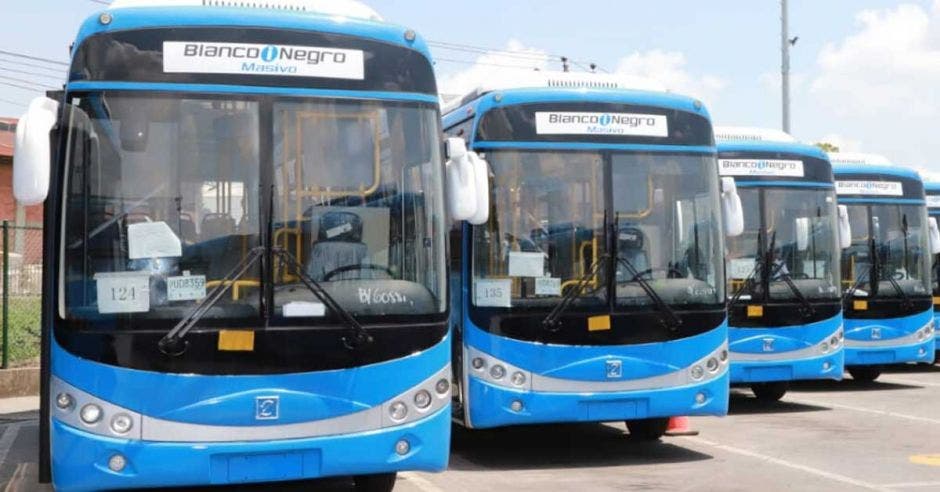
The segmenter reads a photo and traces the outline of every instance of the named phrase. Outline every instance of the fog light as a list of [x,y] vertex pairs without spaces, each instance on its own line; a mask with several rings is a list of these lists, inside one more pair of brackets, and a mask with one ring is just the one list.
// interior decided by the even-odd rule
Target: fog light
[[918,351],[919,356],[925,356],[926,354],[926,349],[923,347],[921,347]]
[[722,350],[719,356],[721,362],[726,362],[728,359],[729,354],[727,350]]
[[410,450],[410,443],[406,440],[403,439],[396,442],[395,447],[395,452],[399,455],[403,455],[407,454]]
[[125,468],[127,463],[126,459],[123,455],[119,454],[115,454],[110,457],[108,461],[108,465],[109,469],[115,472],[121,472]]
[[121,413],[114,416],[111,420],[110,426],[113,431],[118,434],[124,434],[130,431],[133,425],[133,420],[129,415]]
[[490,368],[490,375],[493,379],[500,380],[505,376],[506,372],[505,368],[502,366],[497,364]]
[[700,380],[703,378],[704,374],[704,370],[702,366],[696,365],[690,370],[690,374],[693,380]]
[[824,371],[828,371],[831,367],[831,363],[827,361],[825,362],[824,362],[822,366]]
[[450,389],[450,382],[446,379],[440,379],[435,386],[435,390],[438,394],[443,395],[447,393]]
[[390,415],[393,420],[402,420],[407,416],[408,410],[407,405],[403,402],[397,401],[390,405],[389,410]]
[[719,367],[719,363],[717,359],[713,358],[709,358],[706,363],[706,367],[708,371],[714,373],[718,371]]
[[483,369],[483,368],[485,364],[484,360],[481,358],[477,357],[472,359],[471,364],[473,368],[479,370]]
[[94,404],[87,404],[81,408],[80,415],[81,420],[86,424],[91,425],[96,423],[101,420],[102,414],[102,409],[98,405]]
[[74,404],[74,399],[70,394],[66,393],[59,393],[56,398],[56,405],[59,409],[64,410],[70,410]]
[[837,337],[841,342],[844,338],[844,331],[840,329],[837,333]]
[[697,404],[703,404],[707,401],[707,396],[702,392],[700,392],[695,395],[695,400]]
[[822,352],[823,353],[828,353],[830,350],[830,346],[827,342],[823,342],[820,347],[820,349]]
[[414,399],[414,405],[420,409],[425,409],[430,406],[432,400],[431,395],[427,390],[421,390],[415,394]]
[[511,402],[510,408],[515,412],[520,412],[523,408],[524,407],[523,403],[519,400],[515,400]]
[[511,380],[512,384],[516,386],[521,386],[525,384],[526,380],[526,376],[522,372],[518,372],[513,373]]

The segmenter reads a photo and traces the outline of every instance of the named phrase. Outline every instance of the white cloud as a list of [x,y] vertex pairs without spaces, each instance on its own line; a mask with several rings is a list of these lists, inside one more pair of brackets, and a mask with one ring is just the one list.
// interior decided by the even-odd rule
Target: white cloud
[[441,75],[438,79],[438,87],[441,94],[450,96],[466,94],[486,83],[496,79],[510,81],[514,79],[525,80],[535,68],[542,70],[548,69],[549,58],[544,50],[528,47],[518,40],[511,39],[503,50],[490,52],[479,56],[469,68]]
[[635,76],[658,81],[666,86],[670,91],[695,97],[701,99],[707,103],[716,100],[720,92],[727,87],[727,82],[719,76],[708,74],[694,75],[687,70],[687,59],[683,53],[676,51],[651,50],[646,52],[635,52],[623,58],[618,62],[615,73]]

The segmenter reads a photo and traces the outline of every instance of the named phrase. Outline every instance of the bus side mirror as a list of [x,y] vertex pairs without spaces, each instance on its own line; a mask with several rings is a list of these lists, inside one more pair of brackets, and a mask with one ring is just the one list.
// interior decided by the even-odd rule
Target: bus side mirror
[[50,176],[51,154],[50,133],[56,122],[59,104],[55,100],[45,97],[39,97],[32,100],[26,112],[17,125],[14,148],[13,191],[15,199],[24,205],[35,205],[44,202],[48,193]]
[[447,160],[445,164],[447,203],[452,219],[456,221],[468,220],[477,213],[477,206],[476,167],[464,140],[452,137],[447,139],[445,145]]
[[938,228],[938,224],[935,217],[930,217],[928,220],[929,230],[930,250],[933,255],[940,254],[940,228]]
[[850,225],[848,209],[846,205],[837,205],[838,215],[838,223],[839,243],[840,249],[846,249],[851,246],[852,238],[851,225]]
[[476,200],[476,212],[467,221],[474,225],[481,225],[486,223],[489,219],[490,205],[489,167],[488,162],[473,151],[469,151],[468,155],[473,163],[474,171],[474,180]]
[[733,237],[738,236],[744,232],[744,223],[743,210],[740,198],[737,192],[736,185],[734,179],[730,177],[721,177],[721,201],[725,232],[728,237]]
[[810,220],[806,217],[799,217],[795,219],[796,250],[801,252],[806,251],[809,245],[810,227]]

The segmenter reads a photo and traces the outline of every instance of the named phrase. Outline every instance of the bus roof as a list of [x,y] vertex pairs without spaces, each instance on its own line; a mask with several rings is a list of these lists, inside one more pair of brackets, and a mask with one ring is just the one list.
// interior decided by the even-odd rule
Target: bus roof
[[846,164],[833,161],[833,171],[836,176],[845,175],[876,175],[900,177],[922,181],[920,174],[911,169],[899,166]]
[[625,104],[666,108],[695,113],[706,118],[710,118],[708,111],[700,101],[691,97],[665,92],[641,90],[608,88],[583,88],[538,87],[534,88],[518,88],[499,90],[492,94],[483,94],[456,107],[452,105],[445,112],[443,119],[445,128],[465,120],[469,117],[483,113],[495,107],[536,103],[571,102]]
[[715,135],[716,141],[723,142],[777,142],[794,143],[798,141],[789,134],[779,130],[773,129],[754,127],[745,127],[724,126],[715,128]]
[[827,154],[818,147],[800,142],[790,135],[779,130],[753,127],[716,127],[715,136],[719,153],[726,152],[771,153],[783,153],[796,154],[821,160],[829,161]]
[[107,9],[114,9],[140,7],[206,7],[211,8],[230,7],[248,9],[286,10],[294,12],[306,12],[382,21],[381,17],[376,11],[364,4],[355,0],[266,0],[262,2],[254,1],[220,0],[114,0]]
[[457,109],[491,92],[515,89],[562,88],[573,89],[628,89],[659,92],[667,92],[666,86],[652,79],[642,77],[623,75],[545,71],[532,71],[530,72],[508,72],[504,76],[487,82],[466,94],[455,98],[444,107],[443,112],[447,113]]
[[831,152],[829,155],[830,161],[834,164],[844,165],[883,166],[891,166],[894,164],[888,159],[881,155],[868,153],[850,152]]
[[931,192],[936,192],[940,193],[940,182],[924,182],[924,186],[926,191]]

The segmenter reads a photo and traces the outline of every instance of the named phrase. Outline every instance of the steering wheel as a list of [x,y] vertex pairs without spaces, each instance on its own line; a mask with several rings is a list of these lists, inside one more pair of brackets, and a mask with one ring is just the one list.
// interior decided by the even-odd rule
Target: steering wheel
[[635,282],[641,277],[647,275],[651,275],[655,272],[665,272],[668,279],[669,278],[683,278],[684,274],[675,267],[671,267],[662,269],[654,269],[652,268],[641,271],[634,275],[629,282]]
[[395,278],[395,274],[388,267],[372,264],[353,264],[351,265],[346,265],[332,270],[323,276],[323,281],[328,281],[335,275],[351,271],[359,271],[368,270],[381,271],[389,276],[389,278]]

